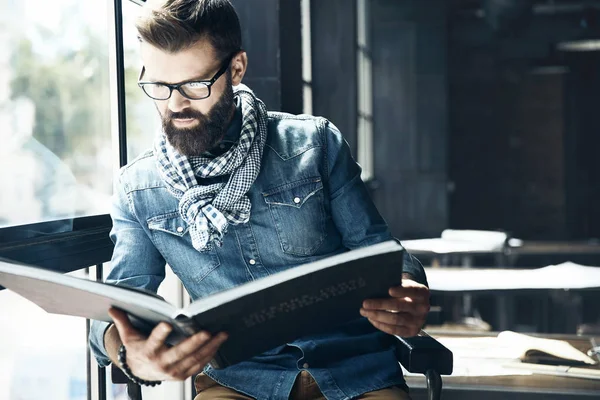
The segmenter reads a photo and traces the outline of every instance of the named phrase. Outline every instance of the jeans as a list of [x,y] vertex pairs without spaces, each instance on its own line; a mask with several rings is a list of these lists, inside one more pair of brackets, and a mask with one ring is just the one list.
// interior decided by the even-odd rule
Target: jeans
[[[196,376],[194,383],[198,394],[194,400],[252,400],[253,398],[221,385],[216,382],[204,374],[200,374]],[[326,400],[319,388],[316,382],[307,371],[301,371],[297,377],[290,394],[289,400]],[[397,387],[392,387],[363,394],[356,399],[363,400],[410,400],[410,396],[403,390]]]

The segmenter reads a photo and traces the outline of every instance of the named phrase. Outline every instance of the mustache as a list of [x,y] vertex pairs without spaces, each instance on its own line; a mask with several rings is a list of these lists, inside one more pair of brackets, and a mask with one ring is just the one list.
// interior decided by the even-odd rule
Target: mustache
[[202,119],[206,118],[206,116],[200,112],[193,110],[189,109],[179,112],[172,112],[169,110],[165,113],[164,118],[165,120],[180,119],[189,119],[193,118],[198,119]]

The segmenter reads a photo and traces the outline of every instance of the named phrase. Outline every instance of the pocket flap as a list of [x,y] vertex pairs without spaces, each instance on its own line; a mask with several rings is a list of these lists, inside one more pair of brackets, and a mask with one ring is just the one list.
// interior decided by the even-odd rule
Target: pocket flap
[[268,204],[275,204],[299,208],[313,195],[323,188],[323,186],[321,178],[310,178],[291,183],[275,188],[263,193],[265,200]]
[[170,213],[153,217],[147,220],[148,228],[152,230],[162,231],[176,236],[183,236],[188,232],[189,226],[180,215],[179,212],[172,212]]

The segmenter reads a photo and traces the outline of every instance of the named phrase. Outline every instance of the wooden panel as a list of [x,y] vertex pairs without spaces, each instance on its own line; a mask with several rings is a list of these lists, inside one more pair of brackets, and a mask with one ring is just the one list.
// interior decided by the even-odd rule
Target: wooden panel
[[380,185],[374,195],[374,200],[395,235],[401,238],[436,236],[447,227],[447,206],[446,157],[447,130],[446,89],[447,83],[446,64],[446,21],[444,1],[438,0],[425,2],[414,0],[409,1],[373,0],[372,4],[371,23],[373,62],[375,176]]
[[311,5],[311,27],[313,102],[313,114],[326,117],[336,125],[349,143],[355,156],[357,139],[357,90],[356,25],[356,2],[348,0],[312,0]]
[[248,69],[243,82],[255,91],[256,95],[264,101],[270,110],[281,110],[281,82],[279,56],[280,37],[279,32],[279,0],[231,0],[239,16],[242,32],[242,38],[243,48],[248,52]]
[[[564,133],[564,87],[563,76],[559,74],[544,75],[533,74],[529,66],[545,46],[546,34],[551,25],[534,25],[528,38],[509,41],[503,46],[496,46],[490,41],[481,40],[487,29],[479,20],[452,24],[449,53],[450,77],[449,93],[450,121],[450,174],[456,188],[451,197],[451,227],[459,229],[477,229],[504,230],[518,237],[534,239],[564,239],[566,220],[565,208]],[[519,41],[520,50],[510,44]],[[483,34],[477,35],[477,26]],[[544,40],[537,38],[543,33]]]
[[279,6],[280,45],[281,81],[281,111],[288,112],[294,114],[301,114],[303,110],[302,49],[301,10],[301,5],[300,0],[281,0]]

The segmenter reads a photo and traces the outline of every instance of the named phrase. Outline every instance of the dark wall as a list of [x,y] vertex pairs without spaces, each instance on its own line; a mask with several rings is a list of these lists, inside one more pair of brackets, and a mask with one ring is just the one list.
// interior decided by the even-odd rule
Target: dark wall
[[597,203],[600,198],[600,163],[598,159],[598,151],[600,147],[600,114],[598,108],[600,101],[600,53],[595,52],[586,54],[574,54],[568,57],[569,66],[572,72],[566,78],[565,113],[567,117],[567,124],[565,130],[565,140],[566,200],[567,232],[568,237],[577,239],[590,238],[600,238],[600,208]]
[[401,238],[437,236],[446,228],[448,219],[446,166],[447,136],[447,53],[446,2],[442,0],[421,1],[417,0],[372,0],[371,25],[373,68],[373,87],[375,174],[379,186],[374,195],[375,202],[392,229],[393,234]]
[[[281,73],[279,59],[279,47],[280,43],[279,28],[279,0],[232,0],[239,17],[242,31],[243,48],[247,51],[249,63],[243,83],[250,87],[263,101],[269,110],[281,110]],[[262,12],[255,12],[258,8]]]
[[[556,61],[570,67],[570,73],[542,73],[541,65],[550,61],[550,49],[562,37],[568,37],[576,33],[578,18],[574,15],[537,15],[526,30],[517,35],[505,37],[495,36],[482,18],[451,18],[449,32],[449,104],[450,118],[449,173],[454,189],[450,198],[450,224],[453,229],[502,229],[518,237],[529,239],[566,239],[590,237],[592,230],[582,226],[593,213],[589,188],[594,185],[591,173],[593,166],[581,166],[581,160],[591,160],[590,154],[584,155],[585,148],[598,143],[591,138],[596,137],[598,113],[589,109],[597,100],[597,88],[575,65],[560,54],[555,54]],[[598,76],[597,68],[593,74],[588,67],[588,76]],[[583,65],[591,65],[588,54]]]
[[246,75],[242,82],[250,87],[266,105],[267,109],[295,113],[300,113],[302,109],[302,94],[300,22],[300,0],[231,0],[239,16],[242,32],[243,48],[247,51],[249,63]]
[[294,114],[301,114],[303,109],[302,52],[301,9],[301,5],[300,0],[281,0],[279,6],[279,17],[280,25],[279,29],[280,39],[280,52],[281,74],[282,78],[281,85],[281,111],[288,112]]
[[311,5],[311,28],[313,103],[313,114],[326,117],[336,125],[349,143],[356,157],[357,129],[357,79],[356,2],[352,0],[312,0]]

